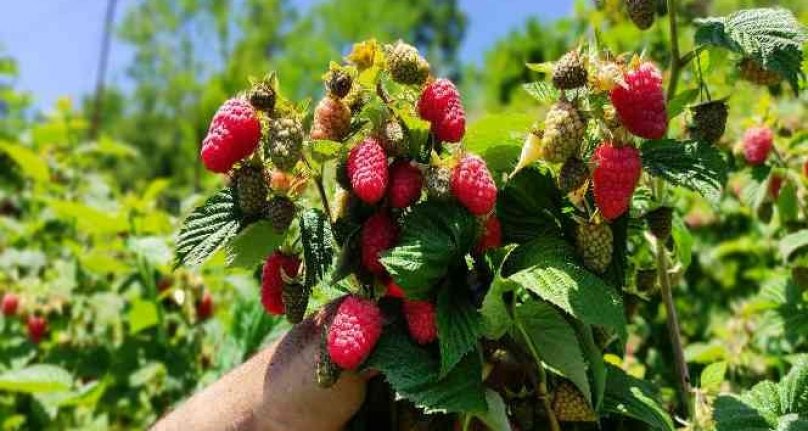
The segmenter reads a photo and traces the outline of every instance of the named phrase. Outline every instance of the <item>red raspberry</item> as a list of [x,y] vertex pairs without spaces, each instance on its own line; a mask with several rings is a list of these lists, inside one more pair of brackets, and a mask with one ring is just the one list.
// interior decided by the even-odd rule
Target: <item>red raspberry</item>
[[392,164],[390,168],[390,185],[388,193],[390,205],[395,208],[405,208],[417,201],[421,194],[421,190],[423,182],[423,177],[421,171],[411,163],[403,160],[399,160]]
[[436,316],[435,305],[428,301],[416,300],[405,300],[403,303],[403,310],[411,337],[419,344],[427,344],[435,340],[437,336]]
[[777,174],[773,174],[769,181],[769,190],[771,197],[776,201],[779,197],[780,191],[783,184],[784,179],[782,175]]
[[760,126],[747,129],[743,137],[743,146],[744,156],[747,162],[752,165],[760,165],[764,163],[773,146],[774,135],[771,129],[765,126]]
[[489,213],[494,207],[496,202],[497,192],[496,186],[492,177],[484,161],[477,156],[465,156],[457,165],[453,171],[451,181],[451,189],[453,194],[463,206],[467,208],[473,215],[481,215]]
[[808,177],[808,160],[804,162],[802,168],[802,172],[805,177]]
[[628,208],[634,191],[641,174],[641,162],[640,155],[637,149],[631,146],[616,146],[611,142],[605,140],[595,151],[592,159],[596,166],[592,175],[595,201],[603,216],[609,220],[615,219],[624,213]]
[[628,131],[637,136],[648,139],[658,139],[664,137],[667,129],[667,116],[664,90],[662,84],[662,75],[658,68],[651,62],[644,62],[635,70],[629,71],[624,76],[627,87],[618,85],[610,92],[610,97],[621,123]]
[[361,234],[361,258],[363,266],[368,270],[377,274],[384,274],[385,270],[379,260],[380,254],[394,245],[398,236],[398,228],[390,216],[382,212],[373,215],[366,220],[363,226]]
[[449,79],[440,78],[425,87],[418,102],[417,108],[420,116],[431,123],[432,131],[439,141],[458,142],[463,138],[465,131],[465,114],[460,95],[456,87]]
[[19,304],[19,299],[16,293],[8,292],[4,294],[2,300],[2,304],[0,307],[4,316],[12,316],[16,314]]
[[482,253],[488,250],[497,248],[501,246],[502,239],[501,224],[496,215],[492,215],[486,219],[483,226],[482,232],[475,246],[475,250],[479,253]]
[[42,339],[48,329],[48,325],[46,319],[40,316],[36,316],[32,314],[28,317],[27,322],[27,331],[29,339],[35,344],[38,344]]
[[328,329],[327,338],[327,350],[334,363],[344,369],[352,370],[357,368],[372,351],[382,332],[382,313],[374,302],[354,296],[348,296],[341,303]]
[[383,279],[386,289],[386,296],[393,298],[401,299],[405,298],[405,293],[401,287],[389,276],[387,276]]
[[212,296],[209,291],[205,290],[202,296],[199,301],[196,305],[197,316],[200,321],[204,321],[211,317],[213,313],[214,307]]
[[282,296],[284,281],[282,275],[281,270],[289,277],[296,277],[300,266],[300,261],[297,257],[283,254],[277,250],[267,258],[263,267],[262,278],[261,301],[266,311],[270,314],[279,315],[284,313],[284,307]]
[[261,133],[261,125],[254,109],[246,99],[234,98],[225,102],[214,115],[209,128],[208,133],[203,142],[201,153],[202,160],[208,170],[218,173],[223,173],[229,171],[235,163],[246,157],[254,151],[260,141]]
[[347,161],[347,172],[353,190],[360,199],[371,204],[378,202],[384,195],[387,187],[389,174],[385,152],[379,141],[372,137],[368,137],[350,150]]

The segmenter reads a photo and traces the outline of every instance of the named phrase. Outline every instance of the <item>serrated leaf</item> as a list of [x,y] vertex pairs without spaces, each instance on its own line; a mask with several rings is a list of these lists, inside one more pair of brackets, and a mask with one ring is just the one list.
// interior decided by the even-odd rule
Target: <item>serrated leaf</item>
[[23,174],[38,182],[46,182],[50,180],[50,174],[47,162],[36,153],[30,149],[21,145],[6,141],[0,141],[0,151],[8,155],[19,167]]
[[425,349],[414,344],[400,327],[388,327],[384,331],[373,352],[366,362],[366,367],[378,370],[382,373],[398,395],[429,411],[462,412],[473,412],[482,413],[487,410],[484,387],[482,383],[482,368],[479,355],[471,352],[444,378],[439,378],[440,362]]
[[399,116],[402,120],[406,131],[409,144],[409,154],[414,157],[418,157],[422,152],[422,150],[428,148],[428,144],[430,137],[431,126],[429,122],[426,121],[404,112],[399,112]]
[[755,210],[761,206],[766,199],[769,192],[767,180],[770,176],[771,168],[765,165],[753,167],[745,176],[747,180],[741,192],[741,199],[744,204]]
[[310,289],[323,279],[333,266],[334,261],[335,245],[330,223],[326,215],[320,209],[308,209],[301,214],[299,219],[300,229],[300,238],[303,249],[303,254],[306,271],[305,280],[305,287]]
[[804,415],[808,415],[808,359],[804,359],[794,365],[787,375],[778,383],[781,410],[783,414],[790,414],[795,413]]
[[700,45],[716,45],[754,59],[766,68],[779,73],[789,82],[796,94],[799,88],[799,79],[804,76],[801,66],[803,59],[803,45],[807,39],[804,29],[791,12],[783,8],[757,8],[738,11],[726,17],[713,17],[694,21],[698,28],[695,34],[695,42]]
[[517,162],[524,139],[535,119],[532,115],[521,113],[503,113],[501,114],[492,114],[483,116],[469,125],[463,141],[465,147],[469,152],[478,154],[485,160],[489,169],[496,172],[509,172]]
[[698,192],[712,203],[717,204],[721,196],[721,191],[727,179],[727,168],[726,163],[720,152],[713,146],[707,143],[666,139],[646,141],[641,145],[641,150],[643,166],[650,174],[664,179],[676,185],[682,186]]
[[637,419],[647,424],[654,429],[669,431],[674,431],[672,420],[655,399],[653,388],[646,382],[635,378],[627,374],[621,369],[611,364],[607,364],[607,381],[604,401],[602,411],[615,413]]
[[607,374],[606,366],[602,352],[595,342],[591,327],[585,325],[578,321],[574,321],[570,323],[575,329],[584,359],[588,369],[592,377],[593,389],[593,404],[596,411],[600,408],[605,393]]
[[481,331],[481,317],[466,295],[459,295],[452,291],[451,286],[446,286],[439,291],[437,299],[436,316],[438,339],[441,356],[440,375],[442,377],[448,374],[459,361],[470,351],[474,348]]
[[553,72],[554,66],[554,62],[543,62],[541,63],[526,63],[526,67],[530,70],[541,73],[550,74]]
[[0,391],[4,391],[26,393],[42,393],[66,391],[70,389],[73,383],[73,378],[67,371],[60,367],[54,365],[44,364],[37,364],[25,368],[7,371],[0,375]]
[[490,389],[485,389],[485,395],[486,403],[488,407],[488,411],[482,415],[475,416],[492,431],[512,431],[507,413],[507,407],[501,396],[496,392]]
[[185,220],[176,240],[176,261],[175,266],[200,264],[237,234],[242,227],[239,213],[234,196],[230,188],[226,188],[211,197],[202,205],[196,208]]
[[252,270],[257,266],[263,263],[267,256],[273,252],[283,242],[284,234],[276,232],[269,221],[265,220],[261,220],[250,225],[243,230],[231,241],[226,245],[226,264],[230,267],[239,267]]
[[449,267],[458,263],[472,247],[476,231],[476,222],[473,216],[458,205],[449,203],[423,202],[413,207],[412,211],[405,219],[402,233],[398,245],[384,254],[381,261],[399,286],[407,293],[407,297],[413,299],[427,299],[434,286],[446,273]]
[[537,167],[526,167],[510,179],[501,192],[497,204],[497,214],[501,222],[503,234],[503,240],[507,243],[520,243],[528,241],[545,232],[561,232],[560,213],[562,198],[548,169]]
[[543,105],[550,105],[556,102],[560,96],[560,91],[549,83],[544,81],[537,81],[534,82],[523,84],[522,87],[527,93]]
[[721,361],[708,365],[702,372],[700,376],[700,388],[707,391],[716,392],[721,388],[727,368],[727,362]]
[[555,373],[567,378],[574,383],[583,394],[588,402],[592,404],[591,391],[587,376],[587,368],[583,358],[583,354],[577,340],[576,333],[559,312],[546,303],[539,301],[529,301],[516,307],[514,311],[514,317],[516,324],[525,335],[541,359],[545,366]]
[[764,417],[755,409],[746,404],[736,396],[732,395],[720,395],[715,399],[713,416],[716,423],[716,431],[770,431],[771,427]]
[[561,238],[550,235],[542,235],[527,243],[519,246],[510,253],[502,267],[502,275],[534,293],[576,318],[588,324],[605,326],[615,329],[624,341],[626,336],[626,322],[623,309],[622,299],[615,289],[584,268],[578,260],[572,246]]
[[336,158],[344,146],[342,143],[329,140],[314,140],[309,143],[309,147],[314,158],[321,162]]
[[482,306],[480,311],[482,316],[483,326],[483,336],[492,340],[497,340],[507,333],[513,323],[503,298],[503,294],[514,289],[517,285],[513,282],[496,276],[483,300]]
[[808,246],[808,229],[804,229],[787,235],[780,240],[778,246],[781,255],[785,261],[790,260],[793,254],[807,246]]

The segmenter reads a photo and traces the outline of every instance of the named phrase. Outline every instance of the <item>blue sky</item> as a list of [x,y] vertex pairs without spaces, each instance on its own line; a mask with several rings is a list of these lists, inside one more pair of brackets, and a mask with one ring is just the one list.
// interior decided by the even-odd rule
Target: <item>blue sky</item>
[[[17,59],[21,77],[14,83],[16,87],[33,93],[37,108],[48,109],[58,97],[67,95],[75,98],[92,91],[94,85],[106,0],[37,0],[33,1],[15,1],[8,4],[0,16],[0,50]],[[480,62],[483,52],[499,38],[520,25],[531,15],[547,21],[571,13],[574,0],[458,0],[469,19],[468,33],[461,49],[462,60]],[[126,80],[125,68],[130,59],[131,49],[120,43],[114,43],[112,47],[108,80],[125,86]],[[127,8],[138,0],[119,0],[116,18],[120,19]],[[291,0],[294,5],[304,8],[319,0]]]

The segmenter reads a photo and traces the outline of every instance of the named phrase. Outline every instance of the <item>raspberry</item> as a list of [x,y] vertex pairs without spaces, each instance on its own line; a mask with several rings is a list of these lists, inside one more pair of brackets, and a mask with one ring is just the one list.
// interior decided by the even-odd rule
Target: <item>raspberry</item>
[[254,166],[244,165],[237,170],[233,178],[237,200],[240,209],[245,216],[249,218],[262,214],[267,203],[266,199],[268,191],[266,177],[263,169]]
[[374,302],[354,296],[348,296],[341,303],[328,330],[327,339],[327,348],[329,355],[335,364],[344,369],[352,370],[357,368],[372,351],[382,332],[382,313]]
[[496,215],[493,214],[485,220],[483,225],[481,234],[475,246],[475,251],[482,253],[488,250],[497,248],[501,246],[502,240],[501,224],[500,221]]
[[427,344],[433,342],[437,337],[436,314],[435,305],[428,301],[418,300],[405,300],[402,306],[403,312],[406,319],[409,332],[412,338],[419,344]]
[[429,84],[423,91],[419,99],[417,108],[420,116],[431,123],[432,131],[438,140],[449,142],[460,142],[465,132],[465,113],[458,90],[452,82],[447,79],[441,78]]
[[772,86],[777,84],[782,80],[782,76],[777,72],[767,69],[757,61],[751,58],[744,58],[739,65],[740,71],[740,77],[745,80],[760,86]]
[[275,196],[270,199],[266,206],[266,215],[276,232],[280,233],[286,231],[289,227],[296,214],[296,206],[290,199],[284,196]]
[[325,78],[326,88],[329,94],[337,98],[343,98],[350,93],[353,83],[353,79],[351,75],[340,67],[330,69]]
[[404,208],[409,206],[416,202],[420,196],[423,180],[421,172],[418,168],[408,161],[400,160],[392,164],[390,168],[390,185],[388,194],[390,205],[394,208]]
[[343,102],[336,98],[327,96],[320,101],[315,109],[310,137],[315,140],[322,140],[341,141],[348,133],[350,129],[351,117],[350,109]]
[[270,314],[279,315],[284,313],[283,292],[285,281],[284,282],[282,272],[289,277],[293,277],[297,276],[300,264],[300,260],[294,256],[286,255],[278,251],[276,251],[267,258],[263,267],[262,274],[261,301],[266,311]]
[[558,421],[563,422],[597,422],[597,416],[581,392],[572,384],[566,381],[562,381],[555,390],[553,396],[552,408]]
[[562,166],[558,176],[558,185],[560,190],[565,193],[569,193],[577,190],[583,186],[583,185],[589,177],[589,170],[586,164],[575,156],[567,160]]
[[397,298],[401,299],[405,298],[405,293],[403,290],[390,276],[386,276],[384,280],[383,279],[386,289],[386,296],[393,298]]
[[667,116],[664,91],[662,85],[662,76],[658,68],[652,62],[644,62],[635,70],[627,72],[624,77],[626,86],[616,86],[610,93],[611,101],[615,108],[622,124],[629,132],[637,136],[648,139],[658,139],[663,137],[667,130]]
[[752,165],[760,165],[765,162],[773,146],[774,135],[771,129],[765,126],[758,126],[747,129],[743,137],[743,150],[746,161]]
[[637,291],[646,294],[650,294],[656,290],[657,274],[656,269],[642,269],[637,271],[636,278],[636,285]]
[[545,128],[542,140],[542,153],[546,161],[556,163],[560,163],[575,155],[578,151],[582,142],[586,127],[577,110],[573,105],[565,101],[560,101],[553,105],[547,114],[545,121]]
[[645,30],[651,27],[655,21],[656,3],[654,0],[626,0],[626,6],[628,14],[633,23],[641,30]]
[[426,184],[427,194],[430,199],[441,201],[447,201],[452,198],[451,189],[451,182],[452,172],[451,170],[441,166],[430,166],[426,175]]
[[576,247],[586,267],[591,270],[597,273],[603,273],[612,260],[613,244],[613,234],[609,225],[605,223],[596,224],[594,223],[585,223],[577,226],[576,233]]
[[315,361],[315,367],[316,379],[319,386],[323,388],[328,388],[334,385],[337,381],[341,373],[341,369],[333,362],[328,352],[327,345],[327,336],[328,332],[325,327],[321,332],[321,338],[318,352]]
[[276,91],[272,86],[270,80],[264,80],[253,85],[248,94],[248,98],[251,105],[256,109],[269,113],[273,112],[276,101]]
[[552,81],[555,87],[559,89],[572,89],[584,86],[587,82],[587,72],[577,51],[571,51],[559,59],[554,66],[552,74]]
[[452,193],[464,207],[466,207],[473,215],[483,215],[492,211],[496,203],[497,191],[495,183],[484,161],[477,156],[465,156],[457,165],[452,172],[451,185],[451,189]]
[[696,140],[711,143],[717,142],[725,132],[728,115],[728,105],[722,100],[706,102],[695,106],[691,108],[693,119],[693,123],[689,129],[692,138]]
[[387,186],[389,176],[386,155],[378,140],[368,137],[350,150],[347,161],[347,172],[353,190],[359,198],[368,203],[373,204],[377,202],[384,196]]
[[772,174],[769,180],[769,192],[771,197],[776,201],[779,197],[780,191],[783,184],[784,179],[782,175],[776,174]]
[[8,292],[3,295],[2,302],[0,306],[3,315],[7,317],[15,315],[17,311],[19,304],[19,298],[16,294],[11,292]]
[[629,206],[633,193],[641,174],[641,162],[638,150],[631,146],[616,146],[611,142],[605,140],[595,151],[592,158],[595,165],[592,176],[593,180],[593,188],[595,201],[602,215],[608,220],[613,220],[625,213]]
[[807,160],[803,162],[802,168],[802,172],[803,176],[808,177],[808,160]]
[[231,169],[233,165],[253,152],[259,143],[261,136],[261,125],[254,109],[246,100],[239,98],[233,98],[225,102],[216,112],[211,122],[207,135],[203,141],[201,153],[201,157],[204,164],[209,171],[217,173],[224,173]]
[[398,238],[398,228],[390,216],[382,212],[373,215],[366,220],[362,228],[360,243],[361,245],[361,258],[363,266],[368,270],[377,274],[383,274],[385,269],[379,260],[380,254],[393,246]]
[[303,128],[300,119],[289,117],[287,118],[281,118],[271,119],[269,123],[268,133],[265,151],[267,156],[280,170],[287,171],[291,170],[300,159],[302,155],[302,148],[304,136]]
[[27,322],[27,329],[28,337],[34,344],[38,344],[42,339],[48,329],[48,325],[47,321],[44,317],[38,316],[32,314],[28,317]]
[[666,241],[670,236],[672,228],[672,220],[673,208],[662,206],[646,214],[646,219],[649,229],[653,236],[662,241]]
[[409,144],[404,134],[404,131],[401,125],[398,121],[388,121],[383,127],[381,134],[381,140],[386,153],[390,156],[395,157],[400,157],[409,153]]
[[399,40],[395,45],[389,45],[385,47],[387,57],[386,62],[387,69],[394,81],[405,85],[421,84],[425,81],[429,74],[430,68],[426,60],[421,56],[416,48]]
[[196,309],[198,320],[202,321],[206,320],[212,316],[214,308],[213,300],[211,295],[209,291],[205,290],[202,296],[196,305]]
[[[281,295],[285,313],[288,321],[293,324],[300,323],[305,316],[309,300],[310,292],[303,284],[296,282],[285,282],[283,284],[282,295]],[[291,276],[287,272],[286,276]]]

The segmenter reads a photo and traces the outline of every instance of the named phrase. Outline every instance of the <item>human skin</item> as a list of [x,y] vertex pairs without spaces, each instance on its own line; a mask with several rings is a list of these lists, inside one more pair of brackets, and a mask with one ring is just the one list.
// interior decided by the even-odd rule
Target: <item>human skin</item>
[[188,400],[164,417],[151,428],[155,431],[192,430],[204,430],[335,431],[342,429],[364,400],[366,376],[344,371],[335,385],[327,389],[319,387],[315,380],[315,359],[319,349],[322,315],[308,319],[296,326],[274,345],[258,353],[246,362]]

